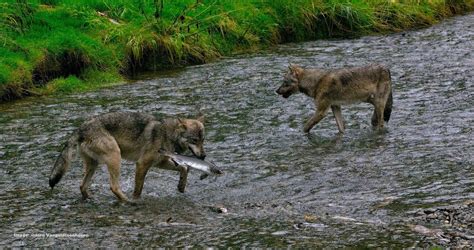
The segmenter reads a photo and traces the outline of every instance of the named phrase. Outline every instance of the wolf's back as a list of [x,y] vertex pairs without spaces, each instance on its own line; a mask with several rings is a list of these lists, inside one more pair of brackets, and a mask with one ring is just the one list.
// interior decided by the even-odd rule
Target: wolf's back
[[61,179],[64,174],[69,168],[76,149],[78,137],[78,135],[76,131],[68,140],[65,144],[52,169],[51,172],[49,179],[49,184],[51,188],[55,188],[54,187]]

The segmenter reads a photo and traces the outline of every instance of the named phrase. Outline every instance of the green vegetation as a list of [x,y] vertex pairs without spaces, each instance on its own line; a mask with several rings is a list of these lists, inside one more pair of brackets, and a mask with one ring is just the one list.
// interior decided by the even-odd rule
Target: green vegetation
[[38,93],[68,92],[86,90],[123,81],[129,76],[145,70],[154,70],[181,65],[205,63],[222,55],[227,55],[237,52],[253,50],[279,43],[333,37],[351,37],[374,33],[392,32],[430,25],[445,17],[474,10],[474,0],[291,0],[88,0],[3,0],[0,4],[0,101]]

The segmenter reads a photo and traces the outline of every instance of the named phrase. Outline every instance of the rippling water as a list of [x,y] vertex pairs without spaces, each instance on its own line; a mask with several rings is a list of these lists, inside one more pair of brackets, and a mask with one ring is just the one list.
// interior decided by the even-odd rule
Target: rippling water
[[[32,98],[0,106],[0,246],[55,246],[71,244],[81,247],[160,246],[341,246],[394,246],[409,247],[417,244],[421,238],[403,225],[408,212],[418,208],[435,207],[474,198],[473,143],[474,105],[474,14],[448,20],[432,28],[384,36],[363,37],[359,39],[318,41],[284,45],[260,54],[224,59],[214,63],[148,76],[135,83],[89,93],[57,97]],[[206,115],[207,149],[208,159],[222,167],[226,173],[222,178],[199,180],[199,174],[191,175],[185,195],[177,192],[178,173],[155,169],[148,173],[141,201],[137,205],[119,204],[108,188],[108,176],[105,168],[97,172],[91,188],[93,199],[86,202],[80,200],[79,184],[82,177],[80,162],[76,162],[54,191],[49,190],[47,179],[61,145],[78,125],[90,116],[110,111],[125,110],[159,113],[165,116],[194,116],[200,108]],[[303,122],[314,112],[312,101],[301,94],[284,100],[275,93],[289,62],[310,67],[332,68],[361,65],[376,62],[385,64],[391,68],[394,92],[394,106],[391,119],[385,132],[373,131],[370,124],[372,106],[364,104],[342,107],[347,128],[344,136],[338,135],[334,119],[329,115],[306,136],[302,131]],[[121,182],[125,193],[130,196],[134,185],[134,165],[130,162],[123,162]],[[220,215],[209,207],[226,207],[230,213]],[[44,234],[83,234],[87,236],[50,236]]]

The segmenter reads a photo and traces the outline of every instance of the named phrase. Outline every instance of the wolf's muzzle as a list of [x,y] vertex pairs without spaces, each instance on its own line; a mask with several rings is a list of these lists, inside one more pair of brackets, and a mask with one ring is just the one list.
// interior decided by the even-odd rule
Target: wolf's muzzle
[[189,146],[189,149],[196,158],[203,160],[205,159],[206,155],[204,152],[204,150],[193,150],[195,149],[191,146]]
[[275,92],[285,98],[287,98],[292,94],[288,93],[284,93],[280,90],[282,89],[279,89]]

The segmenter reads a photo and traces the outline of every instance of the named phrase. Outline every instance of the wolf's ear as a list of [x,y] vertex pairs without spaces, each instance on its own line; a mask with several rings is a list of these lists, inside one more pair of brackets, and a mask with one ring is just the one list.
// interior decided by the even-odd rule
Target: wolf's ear
[[288,68],[292,73],[294,69],[294,65],[290,63],[289,63]]
[[300,70],[301,72],[302,68],[297,65],[289,63],[289,66],[288,67],[291,73],[296,74],[298,74]]
[[291,72],[295,77],[300,78],[301,74],[303,73],[304,69],[296,65],[291,65]]
[[180,128],[186,129],[186,124],[184,120],[185,119],[179,118],[177,118],[178,122],[179,129]]
[[205,120],[205,115],[201,112],[199,112],[196,119],[197,120],[200,122],[204,124]]

